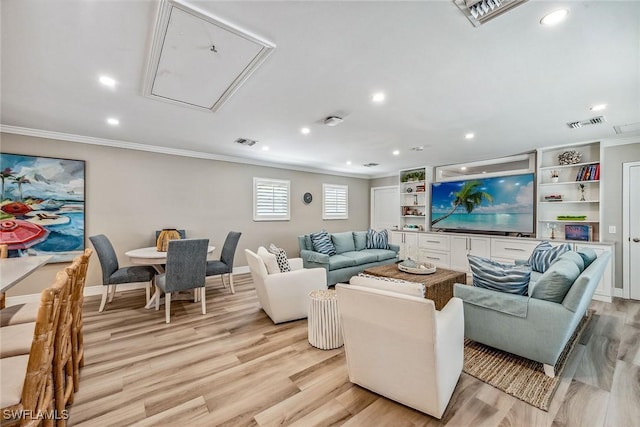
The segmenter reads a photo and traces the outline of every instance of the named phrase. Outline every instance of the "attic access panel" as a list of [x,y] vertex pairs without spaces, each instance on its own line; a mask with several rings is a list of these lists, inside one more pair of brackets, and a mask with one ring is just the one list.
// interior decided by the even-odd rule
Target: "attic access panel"
[[175,0],[165,0],[161,5],[155,32],[145,83],[145,96],[195,108],[217,111],[238,89],[273,50],[276,46],[241,29],[199,10]]

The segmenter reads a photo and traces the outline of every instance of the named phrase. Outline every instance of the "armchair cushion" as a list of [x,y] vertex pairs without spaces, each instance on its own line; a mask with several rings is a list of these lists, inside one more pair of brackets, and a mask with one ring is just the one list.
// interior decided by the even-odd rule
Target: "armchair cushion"
[[328,255],[336,255],[336,249],[327,231],[323,229],[319,232],[310,234],[311,242],[312,240],[313,249],[317,252]]
[[262,260],[266,268],[268,274],[280,273],[280,268],[279,268],[276,256],[268,251],[262,246],[257,249],[257,254]]
[[378,260],[377,254],[370,251],[352,251],[348,252],[345,252],[339,255],[354,259],[357,265],[375,262],[379,261]]
[[329,262],[329,270],[333,270],[352,266],[356,266],[356,259],[342,255],[335,255],[330,257]]
[[581,272],[584,270],[585,266],[584,260],[583,259],[577,252],[573,251],[568,251],[559,256],[554,262],[554,263],[560,260],[564,259],[569,260],[575,264]]
[[518,295],[526,295],[527,293],[532,269],[528,266],[503,264],[492,260],[472,255],[468,255],[469,264],[473,274],[473,286]]
[[534,249],[527,263],[531,266],[532,270],[544,273],[551,265],[555,259],[565,252],[569,251],[572,247],[568,244],[564,244],[554,247],[547,241],[544,241],[539,244]]
[[566,259],[561,259],[554,263],[538,280],[534,286],[530,297],[558,303],[562,303],[571,286],[581,273],[578,267],[573,261]]
[[498,292],[488,289],[456,283],[454,286],[454,296],[460,298],[466,303],[518,317],[527,318],[528,302],[529,298],[527,296]]
[[355,251],[355,246],[353,234],[352,232],[344,232],[340,233],[331,233],[331,239],[334,245],[337,254],[341,254],[345,252]]
[[388,250],[384,249],[368,249],[367,252],[368,252],[375,255],[378,261],[382,261],[390,259],[393,259],[397,257],[397,252],[393,250],[389,249]]
[[277,247],[272,243],[269,248],[270,253],[276,256],[277,265],[278,265],[279,272],[287,272],[291,271],[291,267],[287,258],[286,250]]
[[577,252],[582,258],[584,262],[584,266],[585,270],[597,257],[596,253],[593,249],[589,248],[583,248],[577,251]]

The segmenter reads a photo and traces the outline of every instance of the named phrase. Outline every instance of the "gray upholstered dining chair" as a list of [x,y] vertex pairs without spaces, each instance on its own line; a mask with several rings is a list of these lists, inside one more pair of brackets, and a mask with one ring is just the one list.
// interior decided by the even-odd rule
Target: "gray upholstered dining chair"
[[233,264],[236,250],[241,234],[241,232],[230,231],[226,238],[221,252],[221,256],[220,260],[212,260],[207,262],[206,276],[212,276],[221,275],[222,284],[226,287],[224,276],[226,273],[228,276],[231,293],[235,293],[233,281]]
[[187,239],[183,240],[171,240],[168,245],[166,269],[165,273],[157,276],[155,281],[156,291],[155,309],[159,310],[160,291],[165,294],[165,319],[166,323],[170,323],[170,315],[171,293],[174,292],[195,289],[197,298],[198,290],[201,302],[202,314],[206,314],[206,299],[204,293],[205,285],[206,261],[208,250],[209,239]]
[[101,266],[103,278],[103,292],[99,312],[104,310],[107,300],[111,302],[115,294],[117,285],[143,282],[147,282],[146,291],[146,300],[148,303],[150,296],[150,289],[151,283],[155,276],[156,270],[151,266],[129,266],[120,268],[115,250],[108,238],[104,235],[89,236],[89,238],[97,253]]

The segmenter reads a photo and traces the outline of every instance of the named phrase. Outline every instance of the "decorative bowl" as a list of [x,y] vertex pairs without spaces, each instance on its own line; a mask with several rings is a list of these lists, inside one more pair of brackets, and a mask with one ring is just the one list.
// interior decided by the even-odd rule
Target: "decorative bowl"
[[416,267],[411,267],[403,265],[402,263],[398,264],[398,269],[401,271],[412,274],[432,274],[436,272],[436,268],[433,264],[420,262],[416,262]]
[[582,156],[580,152],[573,150],[568,150],[558,155],[558,161],[560,165],[570,165],[580,163]]

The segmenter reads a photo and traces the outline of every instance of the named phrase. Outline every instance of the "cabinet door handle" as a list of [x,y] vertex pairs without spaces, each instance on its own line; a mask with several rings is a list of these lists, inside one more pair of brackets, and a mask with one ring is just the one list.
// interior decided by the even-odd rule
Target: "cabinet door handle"
[[633,242],[640,242],[640,238],[633,238]]
[[438,241],[428,240],[425,242],[430,243],[434,243],[439,244],[440,242]]
[[435,260],[440,260],[440,258],[431,256],[428,256],[425,258]]
[[519,248],[515,248],[505,247],[505,250],[516,251],[525,252],[525,249]]

